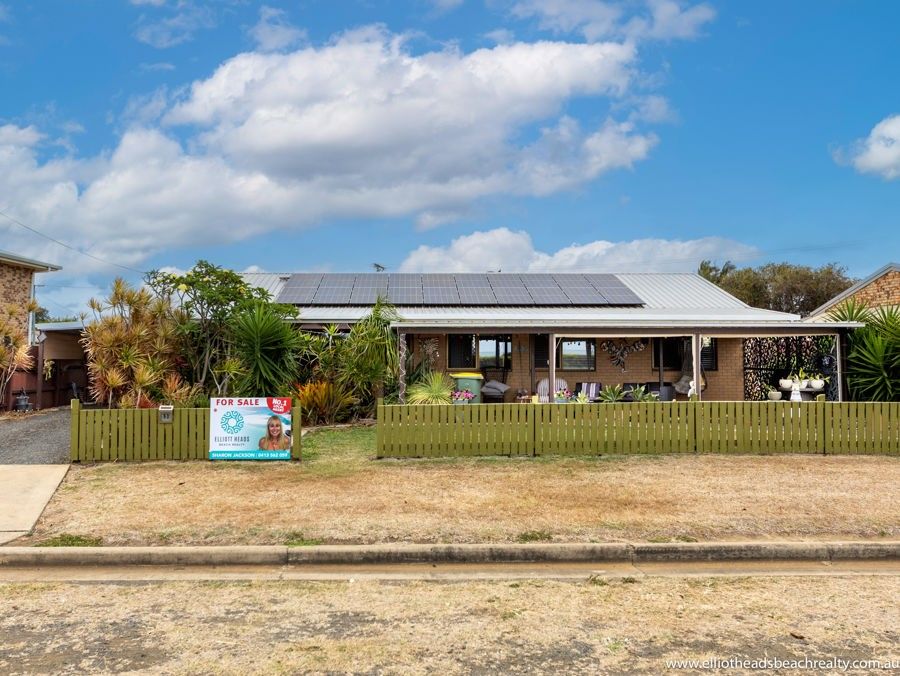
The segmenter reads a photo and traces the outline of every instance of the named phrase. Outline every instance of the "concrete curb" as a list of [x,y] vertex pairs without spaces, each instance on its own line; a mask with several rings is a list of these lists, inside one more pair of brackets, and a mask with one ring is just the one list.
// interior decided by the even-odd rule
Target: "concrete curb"
[[659,562],[900,560],[900,541],[883,542],[767,542],[535,544],[346,545],[329,545],[305,547],[268,546],[102,547],[0,547],[0,567],[73,566],[175,566],[308,565],[354,565],[420,563],[554,563],[615,562],[636,563]]

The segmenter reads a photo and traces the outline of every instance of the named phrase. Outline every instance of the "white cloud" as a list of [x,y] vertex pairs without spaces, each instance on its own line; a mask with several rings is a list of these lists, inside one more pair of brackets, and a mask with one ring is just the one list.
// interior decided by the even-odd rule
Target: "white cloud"
[[11,17],[11,13],[10,13],[8,5],[0,3],[0,22],[6,22],[10,21]]
[[513,15],[519,18],[536,18],[542,29],[560,33],[579,33],[590,41],[613,38],[636,40],[653,39],[657,40],[690,39],[697,37],[705,24],[715,19],[715,11],[707,2],[689,6],[678,0],[645,0],[645,11],[633,15],[626,11],[630,7],[624,3],[601,0],[517,0],[512,8]]
[[553,252],[545,252],[535,249],[530,235],[524,231],[513,231],[507,228],[498,228],[493,230],[475,232],[455,239],[447,246],[421,246],[411,252],[401,264],[399,270],[405,272],[485,272],[491,270],[501,270],[505,272],[619,272],[642,271],[666,272],[695,271],[701,260],[748,260],[760,255],[756,248],[733,240],[711,237],[689,240],[643,239],[616,242],[603,240],[563,247]]
[[152,63],[141,63],[139,66],[140,70],[147,72],[157,72],[172,71],[177,68],[174,64],[166,62],[156,62]]
[[838,151],[835,155],[836,161],[843,162],[846,158],[860,173],[876,173],[888,180],[900,178],[900,115],[894,115],[886,118],[877,124],[866,138],[857,140],[848,151]]
[[[170,48],[193,39],[195,33],[200,30],[216,27],[217,21],[214,11],[210,7],[197,5],[187,1],[183,1],[178,4],[173,14],[161,19],[142,17],[134,36],[140,41],[160,49]],[[150,2],[144,4],[152,4],[161,7],[161,3]]]
[[515,35],[511,30],[504,28],[499,28],[485,33],[483,37],[496,44],[500,44],[502,45],[509,44],[515,41]]
[[259,13],[259,21],[248,32],[261,51],[278,51],[297,44],[306,39],[306,32],[290,24],[285,11],[267,6],[262,6]]
[[429,0],[433,7],[440,12],[450,11],[459,8],[464,2],[464,0]]
[[[616,108],[618,119],[606,116],[611,101],[630,102],[637,57],[633,44],[542,42],[508,44],[466,53],[454,48],[412,53],[401,37],[372,26],[338,36],[327,44],[286,53],[244,53],[226,61],[209,77],[198,81],[175,98],[164,88],[130,101],[124,112],[122,133],[116,146],[91,157],[44,157],[39,151],[44,138],[39,127],[0,126],[0,205],[22,221],[91,254],[134,268],[159,251],[240,241],[280,229],[302,229],[341,219],[410,218],[421,228],[435,227],[466,214],[483,198],[507,195],[539,196],[578,187],[610,171],[631,167],[646,157],[658,139],[622,106]],[[0,221],[0,235],[5,247],[56,263],[67,252]],[[574,99],[591,100],[600,110],[587,125],[561,114],[567,104]],[[111,269],[68,252],[66,264],[82,274]]]
[[44,136],[34,126],[20,127],[12,124],[0,125],[0,150],[5,146],[12,148],[26,148],[36,145]]
[[166,4],[166,0],[129,0],[131,5],[139,6],[143,6],[145,5],[157,7],[161,7]]

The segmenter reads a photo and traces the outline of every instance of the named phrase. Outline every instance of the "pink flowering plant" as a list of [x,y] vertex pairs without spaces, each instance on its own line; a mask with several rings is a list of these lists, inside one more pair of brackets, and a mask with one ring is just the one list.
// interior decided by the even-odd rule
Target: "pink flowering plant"
[[470,401],[474,398],[474,394],[468,389],[458,390],[453,392],[451,396],[454,401]]
[[567,389],[560,389],[555,392],[555,399],[561,399],[570,400],[573,396],[571,391]]

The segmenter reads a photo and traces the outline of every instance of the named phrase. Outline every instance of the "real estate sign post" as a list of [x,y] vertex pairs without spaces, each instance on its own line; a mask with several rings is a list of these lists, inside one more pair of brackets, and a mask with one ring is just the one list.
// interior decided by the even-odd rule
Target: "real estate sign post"
[[273,397],[249,397],[241,398],[232,397],[228,398],[212,398],[210,404],[209,460],[290,460],[292,435],[291,420],[292,399]]

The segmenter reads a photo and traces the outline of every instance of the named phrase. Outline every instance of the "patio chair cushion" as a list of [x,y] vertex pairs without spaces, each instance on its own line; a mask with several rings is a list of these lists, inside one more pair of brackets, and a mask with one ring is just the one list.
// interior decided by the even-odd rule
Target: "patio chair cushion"
[[500,382],[496,380],[490,380],[482,386],[482,391],[489,390],[493,390],[502,394],[509,390],[510,386]]

